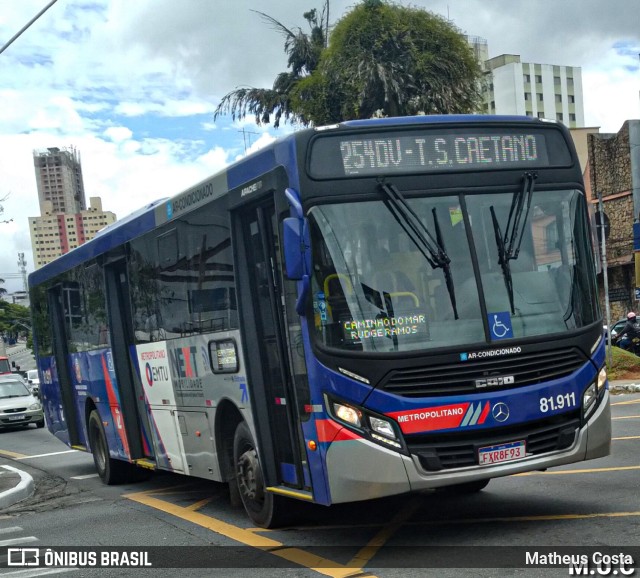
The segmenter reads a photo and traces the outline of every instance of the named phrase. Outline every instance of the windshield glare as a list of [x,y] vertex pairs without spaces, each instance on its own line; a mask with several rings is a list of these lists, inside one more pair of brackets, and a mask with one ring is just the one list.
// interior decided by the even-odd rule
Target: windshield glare
[[[406,197],[407,211],[395,210],[392,200],[320,205],[310,209],[314,272],[312,280],[315,336],[326,346],[354,350],[383,352],[428,349],[466,344],[480,344],[507,339],[551,334],[588,325],[599,317],[595,301],[593,260],[583,195],[576,190],[533,191],[530,204],[521,207],[517,228],[507,226],[520,192],[455,195],[432,198]],[[500,250],[511,240],[512,251],[501,265]],[[413,227],[407,225],[411,212],[418,218]],[[419,240],[427,238],[431,251]],[[463,218],[463,205],[469,218]]]

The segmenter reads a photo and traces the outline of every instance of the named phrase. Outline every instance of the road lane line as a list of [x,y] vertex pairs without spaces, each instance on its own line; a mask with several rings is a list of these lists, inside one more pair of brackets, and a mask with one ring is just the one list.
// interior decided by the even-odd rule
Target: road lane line
[[640,399],[635,399],[637,400],[631,400],[618,402],[612,403],[610,404],[613,406],[623,405],[640,404]]
[[0,448],[0,456],[10,457],[15,459],[27,457],[25,454],[22,454],[13,452],[6,450],[1,450]]
[[634,419],[636,419],[640,418],[640,415],[633,415],[629,416],[626,416],[612,417],[612,420]]
[[79,571],[79,568],[68,568],[49,569],[43,568],[36,568],[29,570],[22,570],[14,571],[2,574],[3,577],[10,576],[8,577],[23,578],[35,578],[39,576],[58,574],[75,571]]
[[359,568],[348,567],[298,548],[288,547],[283,543],[222,521],[217,519],[159,499],[145,492],[130,494],[125,494],[124,497],[172,515],[210,530],[242,544],[256,548],[332,578],[345,578],[357,576],[363,574],[363,570]]
[[0,546],[7,546],[25,543],[26,542],[33,542],[39,539],[34,536],[25,536],[27,537],[13,538],[4,540],[0,540]]
[[43,457],[54,456],[63,454],[74,453],[78,453],[78,451],[73,449],[70,450],[62,451],[43,454],[33,455],[28,455],[22,456],[16,459],[20,460],[38,458]]
[[616,512],[602,513],[580,514],[558,514],[527,516],[499,517],[483,518],[472,518],[450,519],[434,520],[430,521],[426,520],[408,522],[407,525],[425,525],[429,526],[436,525],[463,524],[473,524],[501,522],[524,522],[547,521],[576,520],[603,518],[613,518],[640,517],[640,511],[634,512]]
[[541,471],[518,473],[513,476],[526,476],[549,475],[563,475],[567,474],[590,473],[610,472],[615,471],[635,470],[639,470],[640,466],[621,466],[617,467],[572,470],[550,471]]
[[4,534],[20,531],[24,530],[21,528],[23,527],[17,527],[13,526],[15,527],[0,528],[0,534]]
[[191,505],[186,507],[185,509],[192,511],[197,511],[212,501],[213,501],[213,497],[209,497],[201,500],[192,504]]
[[631,440],[640,439],[640,436],[625,436],[621,437],[618,437],[612,438],[612,441],[627,440]]
[[411,503],[409,503],[386,525],[347,563],[347,566],[361,568],[365,566],[389,540],[407,521],[417,510],[422,505],[420,501],[416,500]]
[[97,477],[99,476],[100,475],[97,473],[92,474],[82,475],[70,477],[70,479],[75,480],[83,480]]

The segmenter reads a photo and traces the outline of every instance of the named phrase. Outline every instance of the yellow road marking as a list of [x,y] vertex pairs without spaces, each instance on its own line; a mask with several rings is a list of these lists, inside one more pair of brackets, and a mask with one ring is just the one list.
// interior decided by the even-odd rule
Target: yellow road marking
[[546,471],[542,472],[538,471],[534,472],[526,472],[513,475],[515,476],[525,476],[548,475],[563,475],[567,474],[590,473],[610,472],[614,471],[635,470],[640,470],[640,465],[638,466],[625,466],[602,468],[572,470],[550,471]]
[[214,499],[210,497],[211,498],[206,498],[199,501],[186,507],[185,509],[192,511],[196,511],[200,509],[204,506],[211,502]]
[[348,567],[298,548],[286,547],[283,543],[197,512],[159,499],[146,492],[125,495],[124,497],[175,516],[213,531],[219,534],[243,544],[259,549],[332,578],[346,578],[364,573],[361,568]]
[[190,483],[181,484],[174,486],[170,486],[165,488],[161,488],[149,490],[145,490],[144,494],[149,495],[173,495],[175,494],[184,495],[186,491],[190,488],[197,488],[201,485],[195,481]]
[[385,544],[407,521],[421,505],[419,501],[414,501],[401,510],[391,521],[390,523],[386,525],[353,557],[351,561],[347,563],[347,566],[361,568],[367,564]]
[[612,438],[612,441],[624,440],[639,439],[640,439],[640,436],[625,436],[621,437],[618,437]]
[[3,456],[18,459],[29,457],[29,456],[22,454],[13,452],[6,450],[0,450],[0,456]]
[[635,419],[640,418],[640,415],[633,415],[629,416],[625,416],[613,417],[612,420],[632,419]]
[[570,520],[575,520],[601,518],[611,518],[634,517],[640,516],[640,511],[634,512],[617,512],[603,513],[581,514],[564,514],[548,515],[526,516],[502,517],[489,518],[453,519],[426,521],[422,520],[408,523],[407,525],[438,525],[461,524],[471,524],[501,522],[522,522],[545,521]]
[[633,400],[623,401],[619,402],[611,403],[612,406],[621,405],[640,404],[640,399],[636,399],[638,400]]

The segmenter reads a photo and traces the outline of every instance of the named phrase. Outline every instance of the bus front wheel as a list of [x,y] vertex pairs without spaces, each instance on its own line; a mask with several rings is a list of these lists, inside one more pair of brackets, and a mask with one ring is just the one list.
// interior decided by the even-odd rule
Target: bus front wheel
[[94,410],[91,412],[88,423],[88,431],[90,444],[95,466],[101,480],[108,485],[115,485],[127,481],[127,469],[128,463],[116,460],[110,457],[107,440],[103,425],[98,412]]
[[240,422],[235,432],[233,450],[237,487],[244,507],[251,520],[257,525],[264,528],[271,528],[285,524],[285,510],[291,511],[294,505],[291,500],[267,492],[256,446],[246,422]]

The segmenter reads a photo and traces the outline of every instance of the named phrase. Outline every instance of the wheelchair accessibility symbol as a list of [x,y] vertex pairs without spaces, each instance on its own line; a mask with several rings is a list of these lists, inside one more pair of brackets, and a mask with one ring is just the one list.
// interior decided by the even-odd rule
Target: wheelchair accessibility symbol
[[509,312],[499,312],[497,313],[490,313],[488,316],[490,331],[492,339],[498,339],[513,338],[513,331]]

